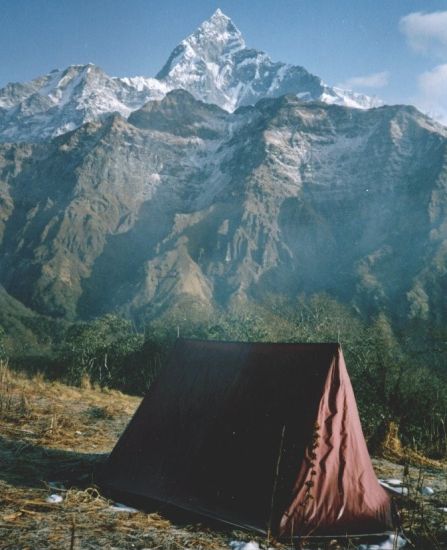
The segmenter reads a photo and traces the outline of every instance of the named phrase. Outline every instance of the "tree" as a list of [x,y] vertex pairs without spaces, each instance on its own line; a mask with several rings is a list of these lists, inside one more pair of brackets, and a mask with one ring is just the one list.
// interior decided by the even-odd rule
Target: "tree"
[[134,331],[131,322],[114,315],[110,314],[89,323],[72,325],[67,332],[64,353],[67,369],[68,380],[72,383],[78,384],[86,374],[92,381],[97,382],[101,385],[107,385],[113,383],[114,377],[113,371],[117,369],[117,363],[122,362],[123,358],[141,348],[143,341],[143,336]]

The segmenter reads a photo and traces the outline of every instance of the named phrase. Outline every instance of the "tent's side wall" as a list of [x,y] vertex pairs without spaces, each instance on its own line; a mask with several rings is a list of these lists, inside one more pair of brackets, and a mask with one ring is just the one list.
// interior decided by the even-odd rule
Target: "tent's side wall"
[[[319,401],[331,362],[336,350],[336,345],[253,344],[189,341],[179,341],[171,359],[146,397],[110,457],[103,478],[103,484],[112,491],[131,494],[166,503],[241,526],[254,527],[264,532],[271,526],[277,525],[290,499],[290,491],[310,437]],[[280,479],[275,483],[276,466],[281,452]]]
[[380,533],[392,526],[390,501],[376,479],[363,435],[353,392],[339,346],[335,344],[250,344],[197,341],[179,341],[176,346],[170,361],[154,384],[111,454],[103,475],[102,485],[114,494],[163,503],[238,526],[287,537],[308,534]]
[[316,534],[373,533],[391,529],[393,525],[390,499],[378,482],[371,461],[362,430],[356,402],[341,350],[340,350],[329,371],[315,421],[314,435],[308,448],[294,487],[292,502],[284,514],[280,524],[280,535],[289,537]]

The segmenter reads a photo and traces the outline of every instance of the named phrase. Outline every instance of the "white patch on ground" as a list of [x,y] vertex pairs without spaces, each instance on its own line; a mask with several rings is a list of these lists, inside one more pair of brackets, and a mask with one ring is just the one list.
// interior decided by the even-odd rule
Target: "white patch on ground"
[[[262,550],[262,549],[257,542],[251,541],[247,543],[248,542],[238,541],[231,541],[229,545],[232,550]],[[274,550],[269,548],[268,550]]]
[[109,510],[117,512],[136,513],[138,512],[138,510],[121,503],[115,503],[109,507]]
[[[382,540],[372,544],[362,544],[356,547],[352,546],[352,550],[397,550],[404,547],[408,542],[402,537],[393,533],[391,533],[385,537],[381,537]],[[233,541],[228,544],[232,550],[264,550],[264,547],[260,546],[257,542],[252,541],[248,542],[238,541]],[[266,550],[274,550],[269,548]]]
[[58,504],[62,502],[63,501],[63,497],[60,495],[56,494],[52,494],[46,498],[46,502],[52,504]]
[[394,479],[395,478],[391,479],[387,479],[383,481],[389,485],[394,486],[401,486],[403,483],[403,481],[399,479]]
[[[378,479],[381,486],[390,492],[400,495],[407,495],[408,493],[408,487],[398,486],[388,483],[387,480]],[[391,481],[395,481],[397,480],[393,480]]]
[[362,544],[358,546],[357,550],[396,550],[404,547],[408,543],[403,537],[394,534],[390,534],[385,540],[375,544]]

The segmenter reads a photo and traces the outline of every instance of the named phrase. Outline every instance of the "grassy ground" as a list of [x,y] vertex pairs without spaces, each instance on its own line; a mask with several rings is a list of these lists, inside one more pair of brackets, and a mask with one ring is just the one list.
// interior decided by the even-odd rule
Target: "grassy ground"
[[[0,365],[0,549],[139,549],[176,550],[184,548],[219,550],[228,549],[230,540],[257,540],[263,548],[266,542],[247,533],[215,530],[202,525],[176,525],[156,514],[118,512],[111,509],[110,504],[93,486],[93,473],[110,451],[141,400],[115,391],[91,388],[87,381],[82,388],[69,387],[59,383],[46,381],[39,376],[30,378],[10,371],[5,365]],[[405,479],[411,492],[401,503],[403,521],[416,548],[441,548],[444,526],[447,522],[447,514],[438,509],[447,506],[447,483],[445,471],[436,464],[427,463],[422,467],[406,468],[382,457],[373,461],[379,477]],[[418,489],[425,484],[435,488],[435,495],[427,497],[420,496]],[[59,504],[47,503],[46,498],[54,492],[64,497]],[[390,458],[402,458],[402,449],[389,448]],[[334,549],[347,547],[346,543],[331,542],[324,547]]]

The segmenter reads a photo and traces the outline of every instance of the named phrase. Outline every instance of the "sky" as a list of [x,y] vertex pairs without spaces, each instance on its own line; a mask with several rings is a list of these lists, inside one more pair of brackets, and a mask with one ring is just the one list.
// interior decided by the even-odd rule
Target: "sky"
[[153,76],[161,69],[173,48],[219,8],[230,17],[242,33],[248,46],[267,52],[272,59],[303,66],[331,85],[338,85],[380,97],[387,103],[411,103],[447,124],[447,0],[133,0],[0,0],[0,88],[9,82],[24,82],[56,68],[64,68],[71,64],[95,63],[112,76]]

